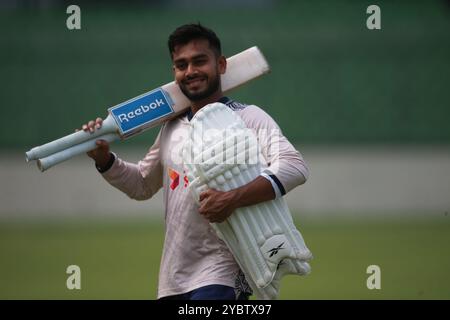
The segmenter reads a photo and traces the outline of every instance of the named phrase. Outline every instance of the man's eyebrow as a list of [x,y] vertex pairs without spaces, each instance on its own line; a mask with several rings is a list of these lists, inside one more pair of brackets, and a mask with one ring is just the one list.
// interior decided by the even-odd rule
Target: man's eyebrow
[[[192,59],[190,60],[194,60],[202,58],[208,57],[208,55],[204,53],[203,53],[196,55],[190,58]],[[175,65],[177,63],[188,61],[187,60],[187,58],[181,58],[174,60]]]

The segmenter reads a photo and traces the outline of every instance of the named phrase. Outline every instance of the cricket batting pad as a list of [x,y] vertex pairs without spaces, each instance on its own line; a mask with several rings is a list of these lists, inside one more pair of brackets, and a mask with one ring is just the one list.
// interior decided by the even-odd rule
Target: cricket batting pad
[[[303,275],[309,273],[310,269],[308,262],[312,257],[300,233],[295,226],[284,198],[277,199],[238,209],[224,222],[211,224],[218,236],[226,243],[245,275],[256,296],[261,299],[276,299],[279,291],[279,282],[284,274],[296,274]],[[257,178],[266,166],[265,161],[260,152],[256,136],[244,123],[237,114],[221,103],[214,103],[204,107],[196,113],[191,122],[189,138],[183,148],[182,153],[183,163],[187,170],[190,190],[198,204],[200,193],[210,188],[222,191],[226,191],[237,188],[250,182]]]

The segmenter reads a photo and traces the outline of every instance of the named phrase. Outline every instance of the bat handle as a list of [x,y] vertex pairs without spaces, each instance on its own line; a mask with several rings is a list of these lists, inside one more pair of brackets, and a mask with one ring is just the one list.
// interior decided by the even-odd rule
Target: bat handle
[[102,136],[92,138],[92,139],[70,147],[66,149],[47,156],[43,158],[37,160],[37,165],[40,171],[42,172],[50,168],[55,165],[67,160],[77,155],[93,150],[97,147],[96,142],[98,139],[104,140],[110,143],[120,139],[119,135],[114,133],[110,133]]
[[81,131],[76,132],[61,138],[45,144],[34,148],[26,152],[26,158],[27,162],[31,160],[40,159],[67,149],[71,147],[100,136],[111,133],[117,132],[117,126],[112,116],[108,114],[108,117],[104,120],[100,129],[96,130],[92,133]]

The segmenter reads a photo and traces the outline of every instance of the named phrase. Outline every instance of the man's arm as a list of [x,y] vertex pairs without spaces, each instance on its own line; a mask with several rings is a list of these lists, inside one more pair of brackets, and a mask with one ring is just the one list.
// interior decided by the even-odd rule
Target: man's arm
[[258,137],[258,140],[261,147],[262,154],[267,165],[261,174],[271,182],[276,192],[277,197],[283,196],[296,187],[305,183],[309,176],[309,169],[301,154],[288,140],[283,134],[277,123],[263,110],[256,106],[249,106],[240,113],[240,115],[248,127],[254,129]]
[[[101,139],[96,141],[97,148],[87,153],[95,162],[95,166],[105,180],[113,186],[126,194],[131,198],[137,200],[143,200],[151,198],[162,186],[162,168],[159,157],[160,145],[160,138],[164,125],[160,131],[153,145],[145,157],[137,164],[125,162],[109,151],[109,143]],[[97,129],[101,128],[102,124],[102,119],[97,117],[96,121],[91,121],[82,127],[84,131],[92,133]]]
[[232,214],[237,208],[258,204],[258,203],[275,199],[275,193],[271,182],[262,176],[258,176],[256,179],[249,183],[238,188],[225,192],[209,189],[200,194],[200,202],[199,213],[205,217],[209,222],[222,222]]

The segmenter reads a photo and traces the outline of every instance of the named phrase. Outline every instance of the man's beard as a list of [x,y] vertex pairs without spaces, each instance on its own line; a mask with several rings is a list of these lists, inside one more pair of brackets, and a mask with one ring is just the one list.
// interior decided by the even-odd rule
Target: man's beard
[[204,91],[193,93],[189,92],[189,91],[183,83],[179,83],[181,84],[179,86],[181,90],[190,101],[199,101],[203,100],[207,98],[213,94],[219,89],[220,85],[220,74],[216,74],[218,75],[210,82],[208,86]]

